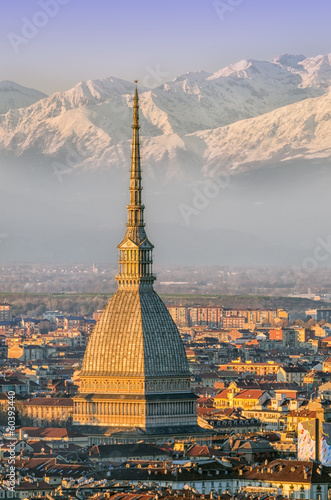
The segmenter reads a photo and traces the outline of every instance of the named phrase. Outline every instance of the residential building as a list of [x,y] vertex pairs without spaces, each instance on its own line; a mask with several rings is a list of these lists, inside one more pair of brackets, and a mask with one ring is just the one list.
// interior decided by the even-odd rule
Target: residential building
[[12,319],[11,305],[7,303],[0,303],[0,321],[11,321]]
[[219,371],[226,370],[233,371],[239,373],[250,373],[254,375],[270,375],[277,374],[279,370],[282,365],[278,363],[272,362],[274,361],[269,361],[265,363],[254,363],[250,361],[242,362],[238,360],[235,360],[228,363],[219,365]]
[[281,382],[284,382],[295,383],[301,386],[303,383],[304,378],[307,372],[307,369],[303,367],[299,366],[280,366],[277,372],[277,380]]

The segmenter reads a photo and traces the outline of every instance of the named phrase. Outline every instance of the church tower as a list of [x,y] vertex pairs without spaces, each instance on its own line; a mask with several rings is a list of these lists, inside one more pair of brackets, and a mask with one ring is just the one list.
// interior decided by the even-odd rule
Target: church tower
[[183,344],[177,328],[164,304],[153,288],[154,277],[152,269],[152,258],[153,246],[146,235],[144,219],[144,206],[142,202],[142,177],[140,157],[139,130],[139,104],[138,91],[136,87],[133,102],[133,133],[130,184],[130,202],[127,207],[128,213],[127,229],[123,240],[119,245],[119,272],[116,278],[119,287],[108,303],[95,326],[87,347],[80,376],[80,390],[74,399],[74,424],[103,427],[108,429],[107,434],[136,430],[143,434],[180,434],[195,433],[201,431],[197,424],[196,397],[190,390],[190,374]]

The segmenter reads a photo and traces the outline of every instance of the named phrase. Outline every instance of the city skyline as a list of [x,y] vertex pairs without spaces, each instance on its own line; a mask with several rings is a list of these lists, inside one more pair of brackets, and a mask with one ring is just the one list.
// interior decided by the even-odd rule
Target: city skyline
[[0,215],[0,499],[137,500],[306,500],[331,500],[331,236],[329,232],[331,168],[331,55],[329,41],[331,2],[301,0],[170,0],[166,2],[101,0],[19,0],[1,5],[0,27]]

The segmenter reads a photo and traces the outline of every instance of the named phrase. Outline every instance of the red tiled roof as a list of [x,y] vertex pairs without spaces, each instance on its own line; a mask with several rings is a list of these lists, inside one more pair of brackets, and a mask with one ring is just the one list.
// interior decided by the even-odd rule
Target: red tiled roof
[[222,391],[214,396],[214,399],[228,399],[228,392],[230,392],[226,389]]
[[21,430],[30,437],[38,437],[42,438],[44,437],[51,438],[80,437],[84,436],[82,434],[63,428],[51,428],[29,427],[22,427],[18,430]]
[[19,490],[23,491],[28,490],[51,490],[55,489],[55,486],[52,486],[44,481],[40,480],[42,481],[35,481],[34,483],[27,481],[23,481],[18,485],[15,486],[15,490]]
[[188,457],[206,457],[217,456],[221,456],[225,455],[225,453],[218,449],[211,448],[205,445],[196,445],[191,448],[191,449],[187,451],[185,455]]
[[264,392],[265,391],[254,389],[248,389],[240,391],[237,395],[236,393],[235,398],[242,399],[259,399],[262,395]]
[[198,416],[204,416],[213,414],[215,412],[215,408],[209,407],[210,408],[204,407],[197,407],[197,412]]
[[302,409],[304,410],[294,410],[288,413],[288,416],[306,417],[311,418],[316,418],[316,411],[310,411],[306,409]]

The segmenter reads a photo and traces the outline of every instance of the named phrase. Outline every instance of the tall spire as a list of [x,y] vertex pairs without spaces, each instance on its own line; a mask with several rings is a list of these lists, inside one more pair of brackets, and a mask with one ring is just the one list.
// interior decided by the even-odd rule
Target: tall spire
[[128,213],[128,218],[126,234],[122,242],[118,245],[119,251],[119,273],[116,277],[119,287],[123,288],[142,285],[151,285],[156,278],[152,273],[152,251],[154,247],[148,239],[145,231],[144,212],[145,207],[142,203],[142,181],[140,155],[139,128],[139,99],[137,85],[137,79],[133,102],[133,122],[132,126],[133,132],[130,183],[130,203],[127,207]]
[[141,171],[140,154],[139,131],[140,127],[139,122],[139,103],[138,90],[136,85],[133,103],[133,123],[132,127],[133,131],[131,164],[130,189],[130,205],[127,206],[128,210],[128,220],[127,227],[144,227],[143,216],[144,207],[141,201],[142,182]]

